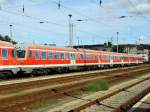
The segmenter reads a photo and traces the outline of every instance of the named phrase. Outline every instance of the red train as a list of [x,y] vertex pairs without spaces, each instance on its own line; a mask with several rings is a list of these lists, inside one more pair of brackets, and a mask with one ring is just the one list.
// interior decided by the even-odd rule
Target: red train
[[3,75],[8,76],[6,75],[10,75],[18,73],[19,69],[17,63],[17,58],[15,46],[10,43],[6,42],[0,41],[0,73],[1,77]]
[[110,67],[118,65],[121,66],[132,64],[137,64],[146,62],[144,58],[140,56],[131,54],[119,53],[100,51],[88,50],[82,49],[62,48],[40,45],[28,45],[15,48],[15,46],[7,42],[0,41],[0,73],[1,75],[5,75],[16,74],[21,72],[26,73],[30,73],[34,74],[46,72],[47,73],[53,70],[58,71],[66,71],[70,70],[86,68],[87,69],[96,68],[100,68],[106,66],[110,66]]

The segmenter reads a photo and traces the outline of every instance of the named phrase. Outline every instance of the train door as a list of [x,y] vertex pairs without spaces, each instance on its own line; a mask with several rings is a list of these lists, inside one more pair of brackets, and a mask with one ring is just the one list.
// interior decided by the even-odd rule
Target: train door
[[113,55],[109,55],[110,61],[110,66],[113,67]]
[[0,67],[2,64],[2,50],[1,52],[2,49],[0,47]]
[[74,53],[70,53],[70,61],[71,65],[75,65],[76,63],[75,58],[75,54]]
[[99,64],[98,67],[101,67],[101,55],[98,55]]
[[124,58],[123,57],[125,56],[121,55],[120,59],[121,58],[122,67],[124,64]]

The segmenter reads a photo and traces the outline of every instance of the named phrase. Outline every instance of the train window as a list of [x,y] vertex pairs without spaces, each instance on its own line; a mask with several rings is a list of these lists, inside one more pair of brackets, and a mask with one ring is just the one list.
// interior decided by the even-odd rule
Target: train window
[[104,59],[107,60],[107,56],[105,55],[104,54]]
[[64,59],[64,53],[61,53],[60,55],[61,59]]
[[103,55],[101,55],[100,58],[102,61],[104,59]]
[[113,56],[113,60],[115,60],[115,56]]
[[75,58],[77,61],[78,57],[78,53],[75,54]]
[[87,57],[88,59],[89,60],[90,60],[90,56],[89,53]]
[[92,54],[92,59],[95,60],[95,56],[93,55]]
[[117,56],[117,59],[120,60],[120,58],[121,57]]
[[20,58],[25,58],[25,50],[17,50],[17,57]]
[[69,60],[70,58],[69,53],[66,53],[66,59]]
[[84,58],[83,54],[80,54],[80,59],[83,60]]
[[31,58],[32,56],[32,51],[29,51],[28,53],[28,57]]
[[97,54],[96,59],[99,60],[99,56]]
[[110,56],[108,54],[107,56],[107,60],[110,60]]
[[121,55],[120,59],[123,60],[123,57]]
[[84,54],[83,57],[84,60],[86,60],[86,54]]
[[110,57],[110,60],[112,60],[112,56],[108,56]]
[[72,54],[73,60],[75,60],[75,54]]
[[49,52],[48,55],[48,59],[51,60],[52,58],[52,52]]
[[16,58],[16,51],[14,50],[12,50],[12,57],[15,58]]
[[42,52],[42,60],[46,60],[46,52]]
[[74,53],[74,60],[76,60],[76,53]]
[[59,59],[58,53],[54,53],[54,59]]
[[75,58],[75,54],[71,53],[70,56],[71,60],[74,60]]
[[36,51],[35,54],[35,59],[38,60],[40,59],[40,52]]
[[8,53],[7,49],[2,49],[2,59],[8,59]]

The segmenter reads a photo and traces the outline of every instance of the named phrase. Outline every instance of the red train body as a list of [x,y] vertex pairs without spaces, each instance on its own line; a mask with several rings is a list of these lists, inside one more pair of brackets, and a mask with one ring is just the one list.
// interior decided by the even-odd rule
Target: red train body
[[19,67],[17,65],[17,58],[15,46],[13,44],[6,42],[0,41],[0,74],[2,75],[6,75],[15,74],[19,71]]
[[102,51],[98,51],[81,49],[61,48],[54,47],[41,45],[29,45],[22,47],[22,46],[16,49],[12,44],[5,42],[0,41],[0,73],[3,74],[11,73],[15,74],[19,72],[30,73],[36,73],[45,71],[48,72],[52,70],[60,71],[64,71],[68,70],[86,68],[88,69],[93,68],[98,68],[106,66],[111,66],[120,65],[122,66],[132,64],[144,63],[144,58],[137,55],[121,53],[108,52]]

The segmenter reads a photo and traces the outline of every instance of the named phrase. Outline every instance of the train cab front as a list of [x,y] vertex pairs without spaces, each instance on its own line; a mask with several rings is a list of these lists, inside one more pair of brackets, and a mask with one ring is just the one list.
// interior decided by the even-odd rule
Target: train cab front
[[18,60],[18,65],[20,65],[20,71],[21,73],[25,73],[26,74],[27,73],[31,73],[31,71],[29,67],[28,68],[27,59],[27,50],[25,48],[19,47],[17,49],[17,55],[18,59],[17,62]]

